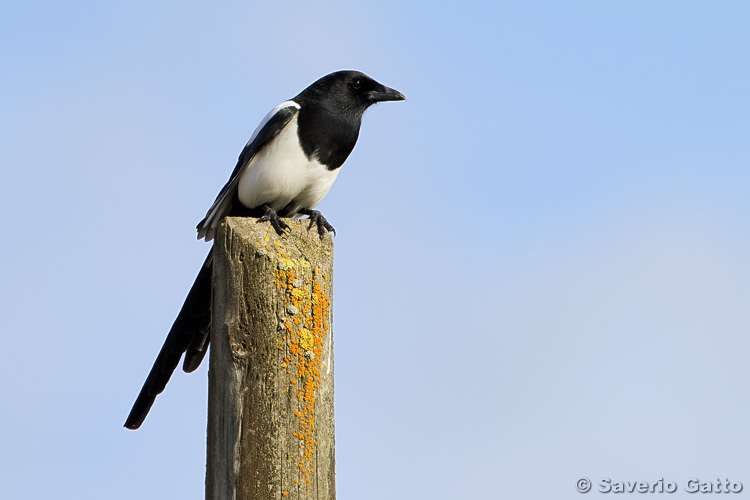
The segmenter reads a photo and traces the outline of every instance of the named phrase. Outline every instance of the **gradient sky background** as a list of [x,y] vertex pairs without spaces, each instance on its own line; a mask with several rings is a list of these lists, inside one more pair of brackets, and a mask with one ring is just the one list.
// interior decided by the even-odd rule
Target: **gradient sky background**
[[681,492],[689,478],[742,480],[750,496],[750,307],[750,6],[745,2],[662,1],[466,2],[442,6],[435,2],[181,2],[5,2],[0,17],[0,98],[0,207],[5,215],[0,288],[4,358],[0,366],[0,475],[4,499],[204,498],[207,368],[174,377],[139,432],[125,431],[121,426],[208,249],[193,230],[231,173],[241,149],[264,114],[326,73],[357,68],[407,95],[407,103],[385,103],[367,112],[358,144],[321,209],[337,228],[335,289],[337,489],[339,499],[432,498],[582,498],[574,486],[578,478],[679,482]]

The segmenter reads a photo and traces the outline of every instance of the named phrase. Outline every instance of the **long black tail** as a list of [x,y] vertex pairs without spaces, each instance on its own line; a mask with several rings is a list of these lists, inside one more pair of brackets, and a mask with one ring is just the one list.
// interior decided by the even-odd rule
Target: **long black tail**
[[184,372],[192,372],[199,366],[208,349],[211,317],[210,310],[211,292],[212,250],[208,255],[165,341],[124,425],[128,429],[138,429],[146,417],[157,395],[162,392],[185,352],[185,358],[183,368]]

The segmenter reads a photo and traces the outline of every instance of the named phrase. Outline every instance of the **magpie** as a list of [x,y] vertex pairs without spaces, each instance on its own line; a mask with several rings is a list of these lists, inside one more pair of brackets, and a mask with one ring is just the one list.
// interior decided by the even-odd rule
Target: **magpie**
[[[222,219],[227,216],[256,217],[258,222],[268,222],[280,236],[290,228],[282,219],[307,215],[310,221],[308,228],[316,227],[321,238],[330,232],[335,233],[333,226],[315,208],[328,193],[342,166],[356,144],[363,114],[368,107],[378,102],[406,100],[403,94],[378,82],[358,71],[338,71],[318,79],[295,97],[276,106],[261,122],[240,154],[237,165],[204,218],[197,226],[198,239],[212,240]],[[184,353],[183,370],[188,373],[197,369],[206,354],[210,339],[212,255],[211,249],[164,343],[124,425],[128,429],[139,429],[156,398],[163,391]]]

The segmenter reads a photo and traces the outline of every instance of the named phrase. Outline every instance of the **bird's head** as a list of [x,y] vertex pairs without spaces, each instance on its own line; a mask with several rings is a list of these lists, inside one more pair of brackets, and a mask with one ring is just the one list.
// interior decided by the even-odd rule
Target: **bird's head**
[[361,72],[348,70],[332,73],[319,79],[293,99],[298,102],[306,100],[313,100],[317,103],[327,107],[329,106],[352,111],[360,115],[371,105],[380,102],[406,100],[401,92],[383,85]]

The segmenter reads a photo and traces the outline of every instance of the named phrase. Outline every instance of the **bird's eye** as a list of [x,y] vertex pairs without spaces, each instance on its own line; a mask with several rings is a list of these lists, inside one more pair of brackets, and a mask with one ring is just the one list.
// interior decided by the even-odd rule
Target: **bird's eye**
[[352,80],[351,84],[352,88],[356,89],[360,89],[362,85],[362,81],[360,78],[356,78]]

